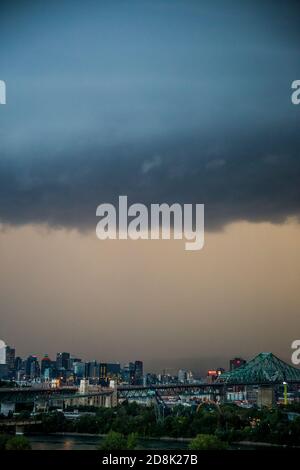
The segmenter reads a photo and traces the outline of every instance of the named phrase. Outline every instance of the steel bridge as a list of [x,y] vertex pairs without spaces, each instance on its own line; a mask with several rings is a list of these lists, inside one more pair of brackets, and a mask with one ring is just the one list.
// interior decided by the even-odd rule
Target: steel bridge
[[199,395],[222,396],[224,392],[224,384],[216,384],[198,383],[196,384],[165,384],[142,386],[121,385],[113,389],[109,388],[83,393],[78,393],[78,387],[44,388],[40,387],[24,388],[0,388],[0,403],[10,403],[14,404],[21,403],[36,403],[40,402],[49,403],[56,401],[72,401],[80,399],[116,395],[118,401],[140,399],[145,399],[154,400],[159,404],[164,405],[166,397],[177,397],[181,394],[186,393],[190,395]]
[[39,399],[47,400],[53,398],[61,398],[65,395],[73,395],[78,391],[78,387],[70,386],[66,386],[64,387],[55,388],[35,387],[18,387],[10,388],[0,387],[0,403],[6,402],[7,403],[32,403]]
[[191,396],[213,396],[222,400],[224,395],[224,384],[220,383],[219,384],[213,383],[211,384],[199,382],[200,383],[188,384],[164,384],[144,386],[120,386],[117,388],[118,400],[130,399],[133,400],[135,399],[154,400],[161,405],[165,405],[168,398],[176,397],[177,398],[183,394],[187,394]]
[[300,384],[300,369],[299,369],[288,364],[280,359],[271,352],[261,353],[244,365],[232,371],[223,373],[218,381],[228,385],[258,385],[263,386],[287,383],[292,384]]

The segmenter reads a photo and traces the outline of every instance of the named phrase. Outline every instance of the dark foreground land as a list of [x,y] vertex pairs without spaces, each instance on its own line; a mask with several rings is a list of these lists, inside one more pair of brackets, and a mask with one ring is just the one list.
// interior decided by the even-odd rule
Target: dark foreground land
[[[300,446],[300,405],[298,404],[259,410],[254,408],[246,409],[227,404],[216,407],[209,404],[196,408],[179,406],[170,411],[163,416],[159,415],[155,407],[146,408],[135,403],[124,403],[115,408],[83,408],[79,411],[91,413],[69,421],[62,412],[54,411],[36,417],[39,423],[26,427],[26,434],[32,435],[32,442],[27,443],[16,440],[10,445],[12,429],[5,425],[6,419],[2,418],[0,422],[0,448],[5,449],[15,446],[35,447],[35,436],[45,436],[56,433],[81,433],[106,436],[97,443],[93,441],[94,448],[137,448],[143,439],[154,440],[162,443],[159,448],[219,449],[245,447],[257,447],[257,443],[291,447]],[[30,419],[30,413],[24,411],[15,419],[19,420]],[[165,436],[175,439],[182,439],[173,445],[169,440],[159,440]],[[64,444],[72,441],[65,438]],[[42,447],[41,438],[39,449]]]

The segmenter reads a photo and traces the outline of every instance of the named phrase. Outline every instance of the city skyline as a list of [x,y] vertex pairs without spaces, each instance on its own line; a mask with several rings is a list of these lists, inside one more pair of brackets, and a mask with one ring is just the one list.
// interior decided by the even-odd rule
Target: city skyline
[[[183,362],[179,359],[173,358],[174,363],[173,367],[167,367],[162,363],[157,363],[156,369],[144,367],[144,360],[125,360],[124,358],[121,360],[102,360],[98,357],[88,358],[85,355],[81,356],[65,350],[56,351],[52,356],[46,352],[42,353],[31,352],[23,356],[18,353],[15,347],[7,344],[2,340],[0,340],[0,365],[8,365],[8,371],[16,370],[16,364],[24,364],[29,360],[33,360],[39,363],[39,376],[43,376],[43,364],[62,364],[58,368],[62,368],[66,370],[71,369],[74,371],[74,365],[79,363],[87,367],[94,364],[100,366],[102,365],[106,367],[110,366],[114,369],[118,365],[120,372],[134,364],[141,364],[141,367],[145,374],[154,374],[170,376],[179,376],[181,372],[186,371],[196,378],[207,377],[214,374],[218,371],[232,370],[234,368],[242,366],[258,354],[246,358],[239,355],[232,356],[228,359],[223,357],[221,361],[215,358],[206,358],[207,363],[205,368],[203,358],[199,358],[197,361],[185,358]],[[0,380],[4,372],[0,370]],[[195,367],[191,367],[194,362]],[[11,378],[17,378],[11,375]],[[269,352],[267,354],[274,354]],[[266,354],[266,352],[261,353]]]

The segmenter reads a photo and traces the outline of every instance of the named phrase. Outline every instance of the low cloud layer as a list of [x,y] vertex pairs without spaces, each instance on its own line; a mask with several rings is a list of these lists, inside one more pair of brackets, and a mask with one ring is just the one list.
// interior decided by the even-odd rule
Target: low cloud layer
[[169,140],[160,139],[156,142],[98,148],[91,147],[87,144],[75,150],[58,152],[55,157],[47,158],[46,149],[42,157],[13,160],[2,158],[0,162],[0,212],[1,222],[10,224],[45,223],[55,226],[77,227],[82,229],[95,226],[96,220],[95,213],[97,205],[104,202],[117,203],[118,195],[127,194],[130,202],[142,202],[146,204],[158,202],[204,203],[206,207],[206,226],[211,229],[219,228],[224,224],[237,220],[282,222],[289,216],[298,216],[300,205],[300,161],[299,156],[300,142],[294,140],[293,145],[289,142],[289,135],[277,137],[275,131],[271,141],[264,135],[249,136],[220,144],[220,151],[212,151],[213,142],[202,141],[196,136]]

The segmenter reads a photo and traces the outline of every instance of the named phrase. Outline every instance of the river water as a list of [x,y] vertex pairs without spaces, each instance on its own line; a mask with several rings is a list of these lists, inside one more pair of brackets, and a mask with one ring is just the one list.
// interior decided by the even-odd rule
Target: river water
[[[98,436],[58,435],[28,435],[33,450],[95,450],[101,441],[102,438]],[[185,441],[167,440],[168,441],[152,439],[147,440],[139,439],[138,444],[139,449],[180,449],[187,449],[189,443]]]

